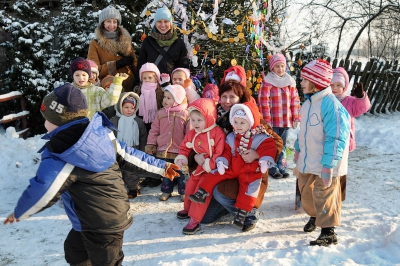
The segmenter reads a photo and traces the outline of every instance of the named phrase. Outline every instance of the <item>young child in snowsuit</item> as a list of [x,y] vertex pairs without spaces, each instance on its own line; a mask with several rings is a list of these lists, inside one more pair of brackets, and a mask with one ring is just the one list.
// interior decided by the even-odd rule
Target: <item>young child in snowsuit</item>
[[194,85],[191,80],[190,75],[190,70],[186,68],[177,68],[172,71],[171,76],[172,80],[172,84],[176,85],[177,84],[181,85],[185,90],[188,103],[189,104],[193,103],[197,99],[201,98],[199,94],[197,93]]
[[[187,103],[185,89],[179,85],[170,85],[165,88],[164,93],[163,108],[159,110],[154,121],[153,122],[148,137],[146,151],[148,153],[171,163],[179,155],[179,146],[190,128],[189,118],[189,114],[187,110]],[[164,202],[170,197],[174,187],[174,182],[164,177],[161,186],[161,191],[162,193],[159,199]],[[181,171],[181,176],[175,179],[178,185],[178,191],[182,201],[184,200],[185,190],[184,175]]]
[[129,169],[135,165],[139,165],[149,171],[172,178],[178,175],[175,171],[177,166],[155,158],[140,151],[129,147],[124,143],[117,140],[112,132],[113,126],[110,122],[101,112],[97,112],[91,121],[87,118],[88,108],[85,97],[80,90],[67,83],[44,97],[40,110],[45,119],[45,126],[48,132],[43,138],[49,140],[40,151],[42,160],[34,178],[30,179],[30,184],[22,194],[13,213],[8,216],[4,224],[26,219],[38,212],[53,205],[61,196],[66,213],[72,224],[72,228],[64,242],[65,260],[72,265],[121,265],[124,255],[122,249],[124,231],[129,228],[133,221],[132,212],[122,178],[120,168]]
[[83,58],[77,58],[71,62],[70,70],[73,81],[73,85],[81,90],[81,91],[85,96],[87,101],[88,107],[88,118],[92,119],[93,115],[98,111],[100,111],[109,106],[116,104],[119,98],[120,94],[122,90],[122,83],[128,76],[122,72],[121,74],[117,73],[108,91],[89,82],[89,78],[91,75],[91,67],[89,61]]
[[283,140],[283,148],[276,166],[269,169],[269,175],[276,179],[282,178],[286,178],[290,175],[286,171],[287,164],[286,157],[286,142],[288,134],[290,128],[296,129],[298,127],[300,120],[299,109],[300,111],[300,101],[295,81],[291,76],[286,73],[286,57],[282,54],[273,54],[269,60],[269,66],[270,72],[265,77],[259,92],[259,97],[258,101],[260,111],[264,119]]
[[[190,195],[197,191],[199,181],[203,178],[204,174],[209,173],[216,168],[216,159],[222,155],[225,143],[225,134],[223,130],[215,124],[217,118],[216,107],[213,100],[204,98],[200,98],[191,104],[188,109],[190,116],[190,121],[192,129],[187,133],[180,145],[179,155],[175,159],[175,163],[180,167],[187,165],[189,156],[192,150],[201,158],[194,157],[198,165],[196,170],[192,172],[190,177],[186,184],[185,194]],[[200,228],[200,222],[206,210],[202,205],[191,201],[185,196],[184,203],[184,209],[177,214],[184,215],[188,215],[191,217],[188,223],[183,229],[183,234],[195,234]]]
[[[130,147],[132,147],[138,150],[145,151],[145,145],[147,141],[147,131],[144,122],[136,114],[137,111],[140,105],[140,100],[138,95],[133,92],[127,92],[121,94],[117,104],[115,106],[116,115],[110,119],[110,120],[117,129],[114,133],[118,140],[126,143]],[[136,172],[141,172],[140,170],[134,172],[122,170],[123,178],[128,190],[128,198],[134,198],[140,194],[140,188],[139,184],[140,180],[140,175]]]
[[101,86],[101,83],[99,77],[99,72],[97,64],[94,61],[87,59],[91,67],[91,76],[89,77],[91,84],[92,82],[95,86],[99,86],[105,89],[105,88]]
[[[267,172],[268,168],[275,164],[274,158],[277,150],[274,139],[267,133],[263,126],[260,125],[260,117],[258,107],[254,102],[250,101],[242,104],[237,104],[233,105],[230,111],[230,122],[234,129],[226,138],[224,154],[216,160],[217,164],[218,174],[209,174],[199,182],[199,190],[195,193],[189,196],[189,199],[195,202],[204,203],[206,199],[212,192],[214,187],[221,181],[226,179],[237,178],[239,182],[239,189],[235,205],[237,209],[237,213],[234,219],[234,223],[238,228],[242,229],[244,225],[244,220],[248,212],[252,210],[256,202],[260,187],[262,174]],[[260,160],[255,160],[251,163],[246,163],[241,156],[244,150],[253,149],[259,154]]]
[[[351,92],[351,96],[347,94],[348,89],[349,85],[349,77],[347,73],[344,68],[338,67],[333,70],[333,77],[331,82],[331,86],[332,92],[347,110],[350,116],[350,138],[349,151],[352,152],[356,148],[355,131],[355,126],[354,119],[359,116],[365,113],[369,110],[370,106],[370,101],[368,95],[364,92],[363,88],[363,84],[360,82],[355,84]],[[346,182],[347,178],[346,175],[340,176],[341,197],[343,202],[346,197]]]
[[325,246],[337,243],[337,237],[334,231],[334,226],[339,226],[341,222],[340,176],[347,174],[350,127],[350,116],[346,110],[333,94],[329,85],[332,78],[332,69],[328,61],[318,59],[310,62],[301,71],[302,80],[301,84],[306,100],[302,105],[300,112],[302,117],[300,128],[295,144],[295,150],[296,174],[301,195],[303,209],[311,217],[304,227],[304,232],[313,232],[317,226],[322,228],[321,233],[317,240],[311,241],[309,245],[316,245]]
[[139,75],[141,82],[139,86],[135,87],[134,91],[140,96],[141,104],[139,108],[139,115],[143,120],[149,133],[151,125],[155,118],[158,111],[162,108],[163,96],[163,91],[160,85],[160,73],[156,65],[152,63],[147,63],[143,64],[139,71]]
[[213,99],[216,105],[218,104],[220,100],[219,93],[219,89],[217,85],[215,84],[209,83],[205,85],[202,94],[202,98],[208,98]]

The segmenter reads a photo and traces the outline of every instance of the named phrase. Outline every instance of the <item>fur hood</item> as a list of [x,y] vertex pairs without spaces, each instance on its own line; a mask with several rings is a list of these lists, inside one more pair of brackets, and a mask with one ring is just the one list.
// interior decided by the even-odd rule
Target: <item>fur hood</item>
[[117,54],[125,56],[129,56],[131,52],[132,48],[132,44],[131,37],[127,30],[122,27],[123,26],[118,26],[119,30],[122,34],[119,34],[118,41],[115,41],[106,37],[103,32],[100,25],[95,29],[95,38],[98,42],[99,46],[104,49],[113,54],[117,55]]
[[122,114],[122,104],[126,97],[127,98],[129,96],[133,97],[136,101],[135,112],[136,113],[139,108],[140,102],[140,96],[133,92],[123,92],[125,93],[121,93],[120,97],[116,105],[114,105],[114,107],[117,113]]

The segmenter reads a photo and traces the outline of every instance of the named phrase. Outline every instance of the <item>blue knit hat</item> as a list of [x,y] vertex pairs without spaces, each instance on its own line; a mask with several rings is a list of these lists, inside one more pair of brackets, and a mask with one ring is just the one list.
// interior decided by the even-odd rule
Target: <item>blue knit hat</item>
[[160,20],[168,20],[172,25],[172,15],[169,9],[165,6],[164,6],[160,8],[156,11],[154,18],[153,24],[155,25],[156,22]]
[[104,21],[108,19],[117,19],[118,23],[118,25],[121,25],[121,15],[119,11],[114,7],[110,5],[102,10],[99,16],[99,24],[100,24]]

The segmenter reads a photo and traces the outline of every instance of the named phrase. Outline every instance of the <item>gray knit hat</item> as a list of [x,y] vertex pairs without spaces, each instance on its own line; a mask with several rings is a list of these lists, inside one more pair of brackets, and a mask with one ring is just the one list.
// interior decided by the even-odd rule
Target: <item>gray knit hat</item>
[[114,7],[110,5],[102,10],[99,16],[99,24],[100,24],[104,21],[108,19],[117,19],[119,25],[121,25],[121,15],[119,11]]

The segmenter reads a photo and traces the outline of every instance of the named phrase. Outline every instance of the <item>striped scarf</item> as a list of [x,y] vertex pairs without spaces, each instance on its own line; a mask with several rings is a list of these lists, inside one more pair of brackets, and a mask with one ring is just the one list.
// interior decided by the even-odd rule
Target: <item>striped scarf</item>
[[265,134],[269,136],[271,136],[269,134],[261,124],[253,129],[248,130],[248,131],[243,134],[241,134],[237,133],[234,129],[234,134],[237,135],[241,136],[238,149],[239,154],[243,154],[243,152],[249,149],[249,146],[250,138],[255,135],[260,134]]

